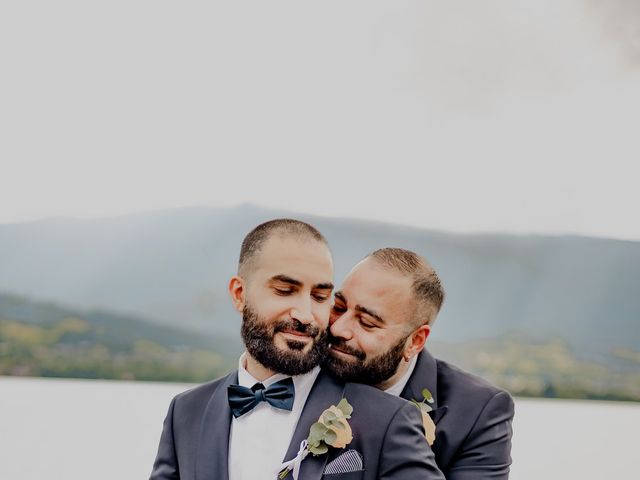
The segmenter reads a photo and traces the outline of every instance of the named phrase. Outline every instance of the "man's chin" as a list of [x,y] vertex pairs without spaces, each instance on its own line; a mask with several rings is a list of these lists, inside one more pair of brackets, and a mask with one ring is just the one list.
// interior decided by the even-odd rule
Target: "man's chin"
[[288,336],[283,335],[274,343],[277,349],[284,354],[305,355],[311,351],[315,343],[310,337],[304,338],[297,338],[287,335]]
[[329,349],[327,357],[325,360],[324,365],[333,375],[342,381],[347,382],[358,381],[358,374],[359,370],[358,366],[359,362],[353,355],[351,355]]

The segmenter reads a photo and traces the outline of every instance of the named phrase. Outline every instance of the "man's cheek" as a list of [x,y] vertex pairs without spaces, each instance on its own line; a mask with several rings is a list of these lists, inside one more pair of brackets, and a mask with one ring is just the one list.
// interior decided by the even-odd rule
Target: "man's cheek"
[[332,311],[330,306],[320,305],[316,311],[315,315],[316,319],[321,325],[323,328],[327,328],[331,322],[335,321]]

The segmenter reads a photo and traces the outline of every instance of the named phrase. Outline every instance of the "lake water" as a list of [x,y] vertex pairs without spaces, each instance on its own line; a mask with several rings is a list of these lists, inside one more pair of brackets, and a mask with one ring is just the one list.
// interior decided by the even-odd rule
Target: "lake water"
[[[148,478],[156,451],[163,420],[172,397],[191,385],[79,380],[38,379],[0,377],[0,479],[5,480],[119,480]],[[533,399],[516,399],[516,414],[514,425],[512,480],[617,479],[638,478],[639,458],[637,447],[636,431],[640,425],[640,404]]]

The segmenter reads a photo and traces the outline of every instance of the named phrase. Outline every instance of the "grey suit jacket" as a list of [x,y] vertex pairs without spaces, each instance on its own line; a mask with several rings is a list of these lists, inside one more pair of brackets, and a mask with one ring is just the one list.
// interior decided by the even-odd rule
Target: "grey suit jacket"
[[429,389],[435,400],[433,410],[430,414],[436,425],[436,438],[432,447],[436,457],[436,461],[447,480],[461,480],[508,479],[511,456],[512,421],[514,414],[513,400],[508,393],[493,386],[484,380],[436,358],[424,349],[419,355],[416,366],[401,395],[404,399],[421,401],[423,397],[421,391],[425,388]]
[[[353,441],[346,448],[358,450],[363,457],[364,469],[349,473],[323,474],[325,465],[346,450],[330,448],[327,454],[316,457],[309,455],[301,464],[300,479],[305,480],[408,479],[444,480],[442,473],[436,468],[435,458],[424,437],[421,418],[418,409],[402,399],[388,395],[376,389],[358,384],[343,384],[322,370],[309,395],[284,460],[290,460],[296,455],[301,441],[307,438],[310,427],[330,405],[336,405],[344,396],[354,408],[350,421],[353,432]],[[158,452],[150,480],[228,480],[228,440],[232,417],[227,398],[227,387],[237,382],[237,371],[227,376],[176,396],[171,403],[164,425]],[[247,451],[247,461],[251,460],[251,453]]]

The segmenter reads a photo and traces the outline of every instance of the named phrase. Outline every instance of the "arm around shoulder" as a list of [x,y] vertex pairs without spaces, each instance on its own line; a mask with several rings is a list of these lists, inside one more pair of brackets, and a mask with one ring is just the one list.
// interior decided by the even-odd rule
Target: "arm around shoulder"
[[511,464],[511,454],[512,422],[514,414],[514,401],[507,392],[501,391],[490,398],[479,414],[473,427],[462,446],[461,450],[447,472],[447,480],[507,480],[509,476],[509,468]]
[[171,403],[166,417],[164,421],[163,430],[161,436],[157,455],[154,463],[152,472],[150,476],[150,480],[177,480],[180,478],[174,440],[173,423],[173,417],[175,402],[175,397]]
[[407,402],[404,406],[400,408],[391,421],[386,433],[380,456],[378,478],[388,480],[392,479],[397,480],[444,480],[444,476],[437,466],[434,455],[425,438],[420,411],[415,406]]

